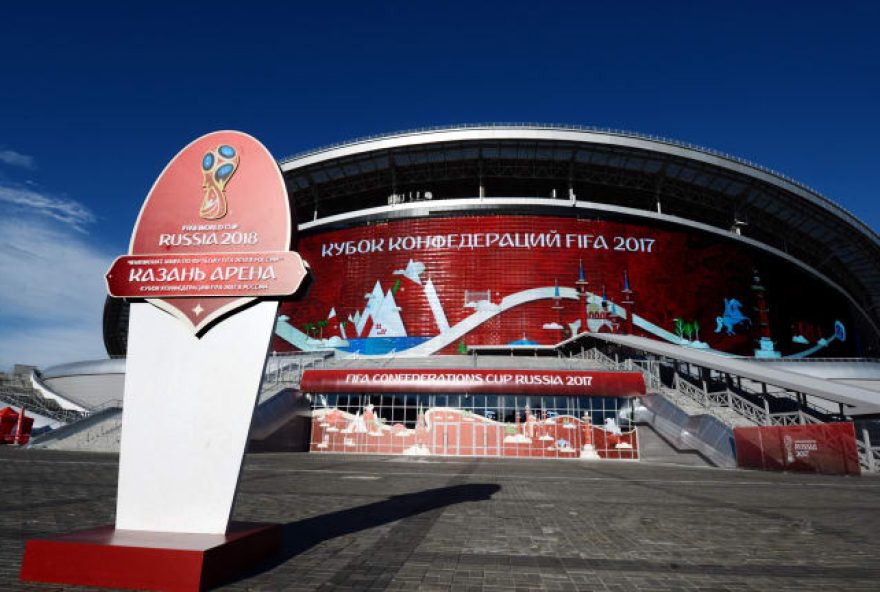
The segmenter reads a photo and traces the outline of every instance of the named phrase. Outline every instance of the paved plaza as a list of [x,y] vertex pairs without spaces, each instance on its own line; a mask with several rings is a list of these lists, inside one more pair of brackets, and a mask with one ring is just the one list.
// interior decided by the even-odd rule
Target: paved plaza
[[[877,590],[880,582],[880,479],[781,474],[629,462],[585,462],[482,459],[431,459],[294,454],[249,454],[234,519],[283,522],[286,543],[281,557],[222,589],[229,590],[461,590],[734,591]],[[117,466],[116,456],[1,449],[0,591],[54,591],[75,589],[54,585],[24,585],[17,580],[25,539],[113,522]]]

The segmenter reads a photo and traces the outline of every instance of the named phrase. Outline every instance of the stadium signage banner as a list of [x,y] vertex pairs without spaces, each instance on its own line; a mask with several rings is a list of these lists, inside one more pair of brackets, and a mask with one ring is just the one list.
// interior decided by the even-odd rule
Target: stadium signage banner
[[259,297],[274,297],[292,294],[299,286],[306,274],[302,258],[290,250],[292,233],[290,210],[282,175],[271,155],[262,144],[249,135],[233,131],[222,131],[205,135],[184,148],[167,166],[152,187],[135,225],[128,255],[116,258],[106,276],[107,290],[114,297],[141,298],[181,319],[197,333],[221,316],[239,308]]
[[[460,215],[415,216],[376,224],[318,225],[298,241],[298,251],[311,263],[309,292],[295,303],[282,302],[273,351],[338,351],[342,354],[423,356],[465,354],[473,347],[555,345],[581,333],[632,333],[704,351],[752,356],[759,336],[759,298],[764,301],[775,352],[781,356],[854,355],[856,340],[846,336],[851,320],[849,304],[834,290],[785,262],[724,236],[643,222],[480,211]],[[754,281],[758,269],[762,283]]]
[[635,253],[654,253],[657,239],[652,237],[628,235],[613,235],[607,237],[603,234],[575,233],[560,234],[556,229],[545,232],[482,232],[395,236],[376,238],[322,243],[321,248],[321,258],[337,256],[402,251],[423,251],[449,249],[464,249],[468,250],[485,249],[576,249],[584,251],[611,251]]
[[529,370],[514,370],[408,369],[399,370],[305,370],[301,383],[301,391],[321,393],[345,392],[396,393],[420,392],[441,393],[500,393],[546,395],[600,396],[636,396],[645,394],[644,378],[640,372],[576,372]]
[[854,429],[854,424],[848,421],[838,423],[776,426],[740,427],[734,429],[737,465],[742,468],[776,471],[788,471],[861,475]]

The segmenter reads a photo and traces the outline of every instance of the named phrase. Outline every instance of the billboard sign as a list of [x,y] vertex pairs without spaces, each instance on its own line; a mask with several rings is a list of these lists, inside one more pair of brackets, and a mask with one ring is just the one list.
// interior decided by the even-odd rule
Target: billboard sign
[[465,370],[461,369],[351,370],[313,370],[304,371],[300,389],[305,392],[326,393],[333,392],[396,393],[420,392],[431,393],[483,393],[542,394],[617,397],[645,395],[644,376],[639,372],[593,372],[538,370]]
[[141,298],[183,320],[196,334],[217,318],[243,306],[255,298],[289,295],[296,291],[306,274],[304,263],[297,253],[289,251],[292,239],[292,221],[286,189],[276,162],[261,143],[249,135],[234,131],[219,131],[200,137],[175,156],[158,178],[149,193],[134,228],[128,255],[116,258],[106,276],[107,290],[114,297]]
[[786,357],[855,355],[857,340],[847,334],[851,318],[845,297],[788,263],[734,241],[688,228],[661,226],[647,222],[576,218],[564,216],[488,213],[480,211],[472,215],[415,217],[341,228],[335,225],[313,226],[298,240],[298,250],[311,264],[309,293],[295,303],[282,303],[273,351],[319,351],[333,349],[342,355],[377,356],[391,354],[411,356],[463,354],[476,347],[515,347],[553,346],[583,333],[617,333],[634,334],[709,352],[752,356],[762,334],[761,314],[765,314],[772,343],[763,342],[761,353],[773,352]]
[[854,428],[851,422],[778,426],[740,427],[734,429],[737,463],[738,467],[776,471],[789,471],[860,475],[860,470]]

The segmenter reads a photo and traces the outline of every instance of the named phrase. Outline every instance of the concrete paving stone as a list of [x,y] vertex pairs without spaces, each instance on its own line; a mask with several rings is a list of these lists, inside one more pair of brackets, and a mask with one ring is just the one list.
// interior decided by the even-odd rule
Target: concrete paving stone
[[[483,592],[529,590],[776,592],[822,590],[875,591],[880,580],[880,553],[875,542],[880,522],[880,479],[748,472],[641,463],[591,463],[490,459],[432,459],[422,462],[389,457],[326,456],[302,454],[248,454],[233,518],[283,523],[286,544],[280,557],[222,588],[236,591],[363,590],[479,590]],[[26,539],[114,522],[117,458],[110,455],[0,449],[0,454],[0,592],[87,591],[78,587],[29,585],[17,581],[19,567]]]

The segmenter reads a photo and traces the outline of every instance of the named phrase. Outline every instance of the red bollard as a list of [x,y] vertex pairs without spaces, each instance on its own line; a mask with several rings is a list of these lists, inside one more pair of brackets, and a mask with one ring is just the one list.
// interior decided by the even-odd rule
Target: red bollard
[[14,433],[13,444],[17,445],[21,445],[21,433],[23,426],[23,420],[25,413],[24,407],[22,407],[20,412],[19,412]]
[[13,444],[22,446],[28,443],[31,429],[34,420],[25,416],[25,407],[22,407],[17,420],[14,432]]

